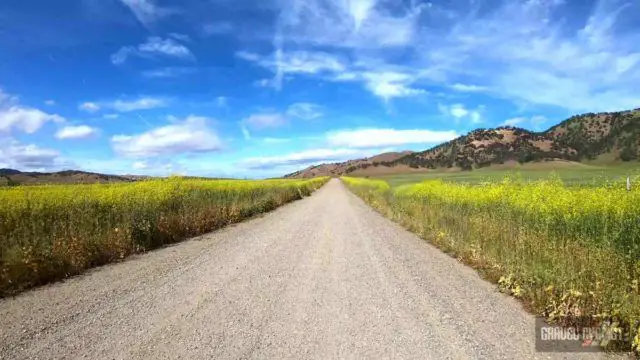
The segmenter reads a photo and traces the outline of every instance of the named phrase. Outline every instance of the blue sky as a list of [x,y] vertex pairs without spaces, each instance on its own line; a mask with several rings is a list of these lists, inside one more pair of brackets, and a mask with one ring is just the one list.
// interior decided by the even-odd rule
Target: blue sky
[[574,114],[640,108],[640,4],[636,1],[603,0],[595,1],[545,0],[511,1],[455,0],[442,1],[336,0],[179,0],[27,0],[0,2],[0,167],[47,171],[72,168],[107,173],[165,175],[177,173],[206,176],[262,177],[277,176],[320,162],[345,160],[393,150],[422,150],[476,128],[509,124],[540,131]]

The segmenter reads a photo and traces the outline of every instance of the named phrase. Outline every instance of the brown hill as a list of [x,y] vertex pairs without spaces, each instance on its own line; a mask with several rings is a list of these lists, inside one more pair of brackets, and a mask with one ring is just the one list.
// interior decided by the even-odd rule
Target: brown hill
[[606,158],[615,161],[631,161],[640,159],[640,109],[629,111],[596,114],[592,113],[572,117],[543,132],[534,132],[524,129],[512,127],[501,127],[493,129],[478,129],[458,138],[422,152],[397,153],[397,159],[384,159],[378,156],[376,162],[365,159],[335,164],[316,165],[286,176],[287,177],[300,177],[354,175],[370,175],[388,173],[400,173],[414,171],[427,171],[435,169],[458,169],[467,170],[501,164],[536,162],[558,160],[577,162]]
[[346,161],[346,162],[323,164],[312,166],[291,174],[285,175],[285,178],[306,178],[322,176],[339,176],[343,174],[350,173],[358,174],[362,170],[368,170],[369,173],[373,173],[375,168],[379,167],[380,163],[388,163],[393,162],[405,156],[412,154],[414,152],[408,151],[401,152],[393,152],[383,153],[372,157]]
[[129,182],[134,180],[124,176],[109,175],[73,170],[69,170],[51,173],[35,172],[23,172],[12,169],[0,169],[0,186],[5,185],[26,185],[49,184],[80,184],[101,183],[124,182]]

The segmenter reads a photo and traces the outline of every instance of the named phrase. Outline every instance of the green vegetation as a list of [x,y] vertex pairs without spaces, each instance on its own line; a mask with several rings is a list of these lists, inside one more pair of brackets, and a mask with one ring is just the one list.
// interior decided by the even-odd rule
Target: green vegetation
[[142,252],[207,232],[254,215],[271,210],[283,204],[306,196],[326,182],[327,178],[308,180],[275,180],[253,181],[229,180],[203,180],[172,178],[171,179],[112,184],[28,186],[7,187],[0,189],[0,297],[12,294],[29,287],[77,274],[88,268],[120,259],[133,253]]
[[533,312],[560,324],[573,325],[584,316],[591,317],[592,324],[604,324],[610,320],[610,331],[629,331],[636,339],[630,341],[635,350],[640,351],[640,188],[629,192],[622,186],[566,186],[558,179],[525,182],[511,178],[479,185],[454,183],[435,180],[392,188],[385,181],[356,178],[342,178],[349,188],[382,213],[406,227],[445,251],[478,269],[485,277],[498,283],[501,290],[524,301]]
[[485,168],[472,171],[463,171],[445,172],[437,171],[421,173],[411,173],[375,176],[375,178],[385,180],[393,187],[408,184],[417,183],[422,181],[439,179],[450,182],[478,184],[485,182],[500,181],[507,176],[515,177],[527,182],[548,179],[551,174],[558,177],[566,184],[571,186],[580,185],[600,185],[613,182],[621,183],[628,177],[640,180],[640,163],[629,163],[612,166],[602,166],[573,164],[565,167],[561,165],[555,167],[541,163],[539,167],[534,167],[527,165],[513,169]]

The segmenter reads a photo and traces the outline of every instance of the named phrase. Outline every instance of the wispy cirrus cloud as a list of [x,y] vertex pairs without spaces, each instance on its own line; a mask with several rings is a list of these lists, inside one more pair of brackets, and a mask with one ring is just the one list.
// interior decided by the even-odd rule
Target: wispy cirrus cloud
[[174,78],[196,73],[198,68],[192,67],[164,67],[150,70],[146,70],[142,72],[142,77],[163,79],[170,78]]
[[[121,112],[128,112],[140,110],[146,110],[168,106],[169,102],[168,98],[149,96],[140,96],[140,97],[128,99],[120,99],[105,101],[92,101],[84,102],[79,105],[79,109],[87,112],[94,113],[103,110],[107,110]],[[113,119],[119,116],[116,114],[105,114],[104,117]]]
[[155,22],[175,12],[174,10],[159,6],[152,0],[119,0],[127,7],[128,7],[140,23],[146,27],[150,27],[155,24]]
[[142,97],[132,100],[116,100],[107,104],[107,108],[108,107],[120,112],[127,112],[139,110],[144,110],[163,107],[167,105],[168,101],[164,98],[148,97]]
[[250,141],[252,131],[258,131],[268,129],[274,129],[282,127],[290,121],[298,119],[303,120],[314,120],[323,116],[323,108],[319,105],[313,103],[301,102],[292,104],[283,112],[269,110],[257,112],[248,116],[239,122],[240,128],[245,139]]
[[290,117],[297,118],[305,120],[314,120],[323,117],[323,108],[319,105],[313,103],[302,102],[298,103],[295,103],[289,106],[285,114]]
[[395,66],[381,65],[370,59],[356,63],[349,63],[340,56],[325,52],[307,51],[296,51],[289,53],[278,52],[262,57],[254,53],[240,52],[236,55],[245,60],[250,61],[273,72],[275,77],[271,79],[262,79],[257,83],[261,86],[271,86],[277,89],[282,88],[282,80],[286,74],[314,77],[318,77],[326,81],[339,83],[348,82],[359,82],[363,84],[364,88],[373,94],[387,101],[394,98],[407,97],[427,94],[426,90],[414,86],[413,84],[418,78],[414,70]]
[[420,14],[424,8],[424,5],[396,6],[385,6],[384,2],[379,0],[343,1],[319,0],[292,0],[281,7],[278,19],[279,34],[285,42],[300,44],[362,49],[391,48],[408,46],[413,42]]
[[281,126],[286,123],[286,118],[282,114],[275,112],[263,112],[250,115],[242,121],[242,124],[252,129],[259,130],[271,128],[276,128]]
[[[416,77],[413,70],[396,68],[391,70],[384,60],[387,53],[391,54],[395,50],[410,47],[414,41],[419,18],[424,7],[420,5],[406,7],[386,8],[379,0],[366,0],[349,2],[326,0],[294,0],[281,8],[277,20],[278,24],[273,43],[275,48],[273,53],[265,55],[251,54],[240,57],[273,71],[274,79],[269,83],[277,89],[281,89],[283,77],[287,74],[297,74],[320,77],[328,81],[352,81],[361,82],[370,92],[386,101],[393,98],[414,96],[426,93],[424,89],[415,88],[411,85]],[[346,49],[355,51],[356,58],[350,58],[342,55]],[[358,59],[360,52],[373,56],[374,63],[367,59]],[[317,47],[332,50],[318,51]],[[288,48],[299,49],[292,51]]]
[[145,58],[153,58],[158,57],[175,58],[183,60],[193,60],[196,59],[190,49],[172,37],[164,38],[154,36],[148,38],[147,41],[137,46],[125,46],[121,48],[115,53],[111,55],[111,60],[114,65],[120,65],[126,62],[130,57],[135,56]]
[[345,2],[334,0],[293,0],[280,8],[276,30],[273,35],[273,52],[242,57],[273,72],[274,78],[267,84],[279,89],[285,75],[312,77],[327,81],[360,82],[367,91],[384,100],[427,94],[427,87],[435,85],[443,86],[462,93],[482,93],[516,102],[563,108],[573,112],[584,111],[609,111],[637,107],[640,102],[640,52],[636,44],[640,42],[640,33],[629,23],[640,14],[640,4],[618,0],[601,0],[585,3],[586,13],[574,13],[571,3],[557,0],[494,2],[480,4],[476,2],[425,3],[413,2],[401,6],[380,0]]
[[615,25],[623,18],[640,12],[640,6],[614,1],[601,0],[596,2],[589,16],[581,23],[561,21],[563,11],[568,10],[565,3],[560,1],[534,1],[505,3],[482,16],[476,14],[456,23],[440,40],[435,42],[435,51],[426,51],[429,63],[439,59],[446,64],[449,78],[459,75],[474,79],[478,85],[502,97],[526,101],[535,104],[552,105],[576,111],[597,110],[617,110],[632,107],[640,101],[640,91],[630,89],[640,78],[640,52],[634,44],[640,39],[637,33],[626,33]]

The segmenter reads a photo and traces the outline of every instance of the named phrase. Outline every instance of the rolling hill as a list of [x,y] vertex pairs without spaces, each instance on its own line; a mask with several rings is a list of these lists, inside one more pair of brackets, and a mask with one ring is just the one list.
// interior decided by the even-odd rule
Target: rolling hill
[[406,156],[413,154],[411,151],[405,151],[401,152],[393,152],[383,153],[372,157],[353,160],[349,160],[345,162],[322,164],[309,167],[300,171],[283,176],[286,178],[307,178],[321,176],[339,176],[344,174],[356,172],[363,169],[369,169],[369,173],[374,169],[379,169],[383,173],[389,167],[385,166],[380,167],[379,165],[383,163],[392,163]]
[[555,160],[578,162],[597,160],[608,162],[637,161],[640,157],[640,109],[627,111],[606,113],[590,113],[572,117],[543,132],[533,132],[525,129],[507,126],[491,129],[478,129],[458,138],[421,152],[409,152],[382,154],[370,158],[354,160],[338,163],[315,165],[285,176],[295,178],[302,178],[318,176],[338,176],[348,174],[358,176],[448,169],[469,170],[501,164],[539,162]]
[[13,185],[59,184],[79,184],[100,183],[123,182],[128,182],[138,180],[127,176],[110,175],[88,172],[73,170],[68,170],[57,172],[48,173],[40,172],[24,172],[12,169],[0,169],[0,186]]

